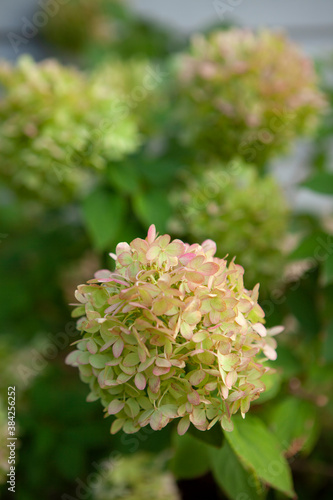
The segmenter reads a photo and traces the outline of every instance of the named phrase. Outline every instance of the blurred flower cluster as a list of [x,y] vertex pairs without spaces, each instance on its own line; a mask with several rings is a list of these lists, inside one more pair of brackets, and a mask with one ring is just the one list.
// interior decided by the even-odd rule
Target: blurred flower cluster
[[186,244],[179,240],[171,240],[169,235],[156,236],[155,226],[151,226],[145,240],[137,238],[130,243],[119,243],[113,256],[117,262],[115,271],[102,270],[97,272],[94,279],[77,288],[76,297],[80,304],[72,314],[83,317],[77,323],[84,339],[77,341],[77,349],[68,355],[66,363],[79,367],[82,380],[90,384],[91,392],[87,400],[100,399],[108,414],[117,416],[111,427],[111,434],[123,429],[124,433],[132,433],[149,424],[153,430],[160,430],[175,418],[181,418],[178,424],[178,434],[185,434],[191,422],[197,429],[204,431],[219,421],[224,429],[230,431],[233,427],[231,416],[239,410],[244,417],[252,401],[256,400],[265,387],[260,377],[269,370],[263,361],[276,358],[274,335],[280,331],[280,327],[267,331],[263,324],[264,313],[258,304],[258,284],[251,292],[243,288],[243,267],[215,257],[216,245],[211,239],[201,244]]
[[5,95],[0,101],[0,147],[2,155],[0,166],[0,177],[8,181],[13,188],[23,194],[29,194],[51,204],[56,204],[65,201],[75,192],[79,192],[89,187],[92,181],[91,171],[97,171],[103,169],[108,161],[117,160],[136,149],[139,143],[138,128],[134,116],[128,109],[117,88],[110,88],[98,72],[90,75],[83,74],[76,69],[63,66],[55,60],[48,60],[37,64],[27,57],[22,57],[15,68],[4,62],[0,67],[0,83],[5,89]]
[[179,500],[180,496],[178,490],[175,480],[171,473],[165,470],[165,458],[162,456],[155,456],[144,452],[140,452],[130,456],[123,456],[111,462],[109,466],[103,475],[103,479],[94,486],[92,492],[94,500]]
[[[79,51],[92,39],[98,42],[113,42],[117,37],[117,26],[116,22],[112,22],[112,18],[103,15],[103,8],[106,4],[105,0],[72,0],[60,6],[55,16],[51,16],[47,25],[43,31],[45,38],[50,42],[62,48],[67,48],[72,51]],[[122,0],[109,0],[109,2],[114,9],[122,11]],[[52,0],[46,2],[46,7],[52,8]]]
[[228,161],[236,154],[241,156],[248,162],[261,166],[274,154],[285,151],[295,138],[312,130],[317,121],[317,115],[324,105],[324,99],[317,87],[316,77],[312,62],[282,34],[265,31],[256,34],[250,30],[240,29],[214,32],[207,36],[197,35],[193,38],[189,53],[181,56],[178,61],[178,85],[177,89],[185,140],[212,156]]
[[282,251],[287,232],[288,211],[283,194],[274,178],[268,176],[260,177],[255,167],[247,164],[241,160],[234,160],[225,165],[217,164],[186,174],[182,188],[176,188],[170,197],[176,214],[169,224],[169,229],[176,234],[188,235],[190,239],[195,241],[209,237],[215,239],[221,258],[227,254],[245,268],[246,286],[254,286],[258,281],[265,289],[280,277],[285,259]]

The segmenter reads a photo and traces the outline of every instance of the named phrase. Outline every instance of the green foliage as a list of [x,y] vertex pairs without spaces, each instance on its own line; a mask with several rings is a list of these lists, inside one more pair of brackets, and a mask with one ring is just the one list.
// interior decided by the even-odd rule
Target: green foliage
[[235,418],[235,424],[233,433],[226,433],[225,436],[233,450],[245,467],[254,473],[260,479],[266,483],[281,491],[290,497],[294,497],[291,475],[287,462],[283,455],[283,449],[277,437],[267,429],[263,423],[257,418],[249,415],[246,419],[242,420],[239,417]]
[[87,230],[92,240],[94,247],[99,250],[106,250],[110,245],[114,244],[122,226],[123,226],[126,212],[126,204],[124,198],[114,193],[108,192],[104,190],[96,190],[86,197],[83,204],[83,215]]
[[256,475],[251,471],[244,468],[238,459],[228,442],[226,441],[220,450],[213,455],[212,466],[214,477],[221,488],[231,500],[237,500],[244,497],[248,500],[258,500],[265,497],[262,493],[262,487]]
[[204,475],[211,468],[211,462],[210,447],[188,434],[181,436],[175,433],[174,438],[174,452],[175,454],[170,465],[172,471],[177,479],[188,479]]

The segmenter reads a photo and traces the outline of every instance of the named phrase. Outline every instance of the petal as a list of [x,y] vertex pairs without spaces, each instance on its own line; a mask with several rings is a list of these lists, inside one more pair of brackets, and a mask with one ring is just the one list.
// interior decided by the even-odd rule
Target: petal
[[183,254],[184,250],[184,244],[182,241],[178,240],[174,240],[168,245],[166,249],[166,253],[170,256],[179,256]]
[[148,243],[151,244],[153,243],[156,237],[156,229],[154,224],[153,224],[149,227],[148,231],[147,238]]
[[261,323],[256,323],[252,325],[253,329],[262,337],[265,337],[267,333],[266,330],[265,326]]
[[187,431],[190,425],[190,423],[189,416],[187,415],[180,419],[177,428],[177,432],[179,436],[184,435]]
[[146,386],[146,380],[145,376],[141,373],[137,373],[135,376],[134,382],[136,386],[139,390],[144,390]]
[[151,246],[148,251],[146,255],[146,258],[149,260],[155,260],[159,255],[161,251],[161,249],[158,245],[154,244],[156,245]]

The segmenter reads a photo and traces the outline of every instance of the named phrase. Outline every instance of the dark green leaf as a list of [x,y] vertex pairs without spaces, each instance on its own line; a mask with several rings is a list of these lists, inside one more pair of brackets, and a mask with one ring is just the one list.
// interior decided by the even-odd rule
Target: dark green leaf
[[248,414],[244,420],[237,416],[233,417],[234,429],[232,432],[225,432],[225,436],[233,450],[247,469],[252,470],[261,480],[291,497],[295,495],[293,489],[291,474],[288,464],[282,453],[282,450],[279,442],[273,434],[269,431],[261,420]]
[[116,242],[117,236],[123,223],[125,208],[125,200],[118,195],[101,190],[96,190],[85,199],[83,203],[83,214],[88,234],[89,234],[96,249],[101,250],[109,249],[113,250],[113,246]]
[[289,258],[293,260],[309,259],[309,258],[313,259],[314,263],[315,264],[320,262],[327,251],[326,245],[325,244],[329,236],[322,231],[314,231],[313,233],[307,236],[303,239],[295,250],[290,254]]
[[156,189],[144,193],[140,193],[133,198],[133,207],[136,215],[141,222],[146,226],[153,224],[155,224],[158,232],[163,233],[167,228],[167,221],[169,220],[171,213],[171,209],[164,189]]
[[306,181],[301,184],[302,186],[317,192],[325,194],[333,195],[333,173],[325,172],[316,173],[316,174]]
[[270,427],[274,434],[278,439],[284,451],[289,451],[294,448],[295,452],[303,450],[309,452],[315,443],[318,433],[317,409],[314,404],[308,401],[298,399],[290,396],[277,404],[272,410],[270,420]]
[[175,433],[173,441],[174,441],[175,454],[170,465],[172,471],[177,479],[188,479],[198,477],[204,475],[210,468],[210,453],[211,447],[198,440],[187,433],[181,436]]
[[221,449],[212,451],[212,469],[214,477],[219,486],[231,500],[238,500],[242,498],[249,500],[258,500],[263,498],[262,486],[260,482],[253,472],[245,470],[230,446],[226,441]]

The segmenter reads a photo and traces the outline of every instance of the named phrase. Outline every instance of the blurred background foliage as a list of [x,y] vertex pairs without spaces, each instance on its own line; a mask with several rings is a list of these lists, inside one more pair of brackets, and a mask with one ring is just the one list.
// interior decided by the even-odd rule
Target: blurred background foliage
[[[110,266],[108,254],[118,242],[144,236],[150,223],[155,223],[160,233],[167,231],[190,241],[216,239],[220,257],[228,256],[245,267],[249,287],[261,282],[261,302],[269,326],[283,324],[286,328],[279,340],[275,374],[266,379],[267,388],[246,419],[249,432],[261,432],[264,424],[281,444],[292,471],[295,490],[300,499],[331,498],[333,470],[330,461],[333,451],[332,404],[333,342],[333,215],[322,217],[312,210],[297,211],[270,172],[270,159],[288,149],[299,135],[311,132],[310,169],[298,187],[327,196],[333,196],[332,145],[332,60],[317,61],[321,94],[310,61],[281,36],[266,32],[258,36],[220,24],[191,41],[134,14],[122,0],[71,0],[51,18],[41,35],[60,59],[38,63],[24,56],[15,67],[3,61],[0,67],[0,193],[0,252],[1,256],[0,319],[3,333],[0,338],[1,388],[0,425],[0,477],[6,482],[6,386],[16,385],[18,450],[17,500],[60,499],[64,494],[98,500],[147,498],[145,477],[151,471],[151,491],[163,489],[166,498],[179,499],[176,480],[183,499],[195,497],[236,499],[241,492],[249,498],[285,499],[284,494],[260,485],[265,484],[279,489],[273,472],[269,478],[243,466],[229,439],[219,448],[221,436],[211,431],[203,433],[193,431],[179,440],[171,427],[155,433],[145,429],[133,436],[109,434],[109,422],[103,420],[99,402],[85,403],[88,390],[64,360],[76,335],[70,307],[77,284],[90,279],[96,269]],[[91,488],[98,466],[113,452],[122,455],[115,467],[100,475],[104,481]],[[270,122],[276,109],[283,113],[286,127],[272,129]],[[167,472],[171,439],[174,454]],[[268,451],[256,443],[263,458]],[[3,498],[10,498],[3,484]]]

